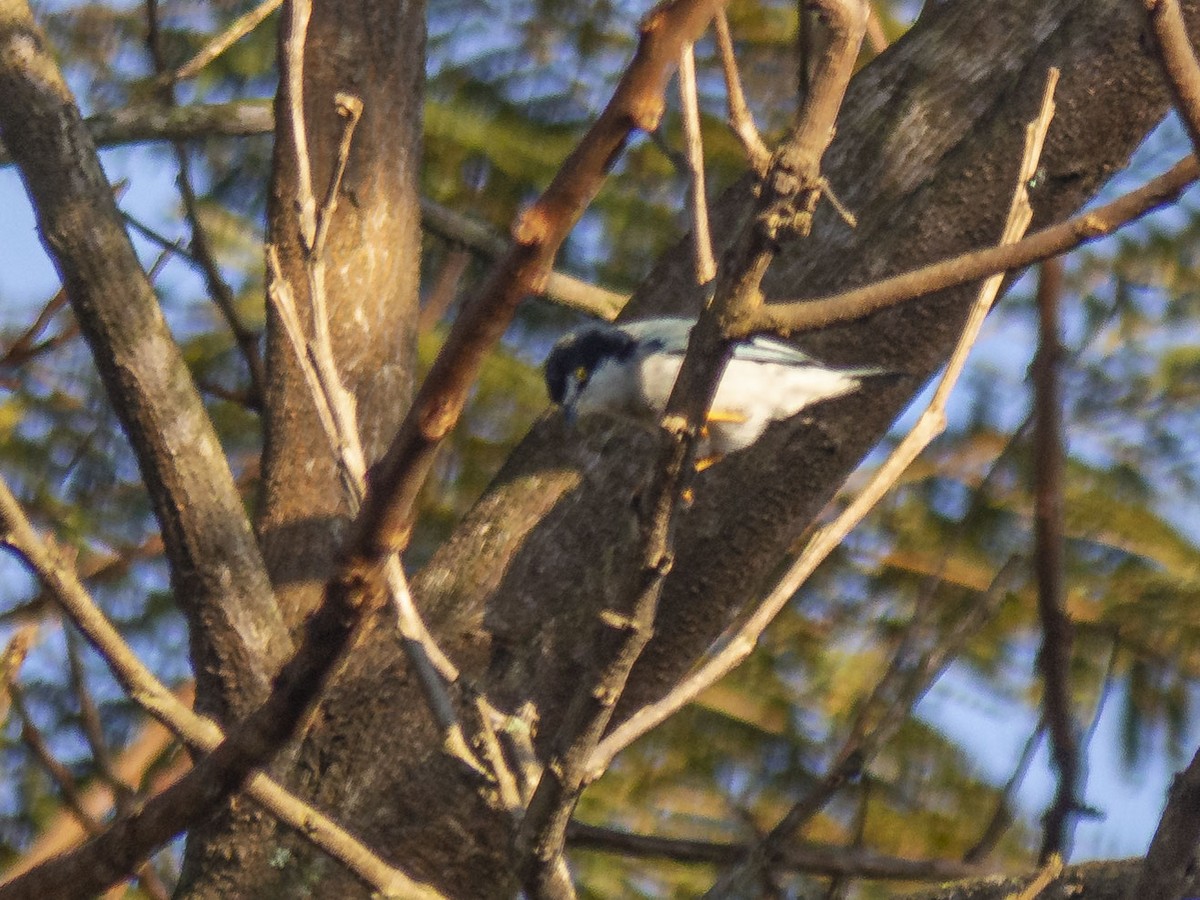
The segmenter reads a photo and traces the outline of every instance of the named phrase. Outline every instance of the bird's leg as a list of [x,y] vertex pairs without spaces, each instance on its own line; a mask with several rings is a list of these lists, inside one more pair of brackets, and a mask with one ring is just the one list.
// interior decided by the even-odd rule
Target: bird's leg
[[743,424],[748,421],[749,416],[729,410],[724,410],[710,409],[706,416],[706,424],[702,429],[702,434],[707,436],[707,425],[712,423],[723,424]]

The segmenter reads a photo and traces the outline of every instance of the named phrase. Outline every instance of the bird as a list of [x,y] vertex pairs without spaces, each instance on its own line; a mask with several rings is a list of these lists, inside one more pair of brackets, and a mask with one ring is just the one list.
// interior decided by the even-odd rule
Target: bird
[[[659,317],[617,324],[591,323],[565,335],[554,345],[546,359],[544,374],[550,400],[562,407],[568,420],[599,414],[631,421],[650,429],[658,427],[681,366],[694,320],[678,317]],[[718,386],[697,449],[697,469],[702,469],[757,442],[771,422],[787,419],[817,403],[855,392],[867,377],[897,374],[877,367],[833,369],[788,343],[757,335],[737,342]]]

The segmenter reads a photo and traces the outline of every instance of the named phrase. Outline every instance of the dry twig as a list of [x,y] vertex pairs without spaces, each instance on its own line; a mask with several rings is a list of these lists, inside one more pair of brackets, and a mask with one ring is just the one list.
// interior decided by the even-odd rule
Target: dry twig
[[721,58],[723,72],[726,85],[728,121],[731,129],[741,142],[751,167],[760,177],[766,172],[771,156],[755,125],[744,96],[726,13],[722,8],[717,14],[714,21],[717,44]]
[[1036,900],[1062,873],[1064,867],[1062,857],[1056,853],[1050,855],[1029,885],[1019,892],[1012,893],[1007,900]]
[[689,43],[682,49],[678,74],[685,141],[687,167],[690,178],[690,194],[696,277],[698,285],[706,285],[715,277],[716,267],[710,231],[705,183],[705,173],[693,45]]

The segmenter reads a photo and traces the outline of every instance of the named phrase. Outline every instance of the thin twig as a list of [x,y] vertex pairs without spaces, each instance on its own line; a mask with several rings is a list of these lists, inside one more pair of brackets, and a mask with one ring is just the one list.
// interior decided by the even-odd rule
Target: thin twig
[[[773,863],[778,869],[815,875],[867,878],[874,880],[925,880],[938,881],[962,878],[986,873],[981,868],[949,860],[918,860],[886,855],[861,847],[847,847],[797,842],[782,848],[781,856]],[[731,864],[741,858],[749,848],[744,844],[685,839],[635,833],[572,821],[568,831],[568,842],[571,847],[612,853],[635,858],[654,858],[686,863]]]
[[1006,900],[1036,900],[1062,873],[1064,867],[1062,857],[1056,853],[1049,856],[1042,864],[1035,878],[1024,889],[1009,896]]
[[[619,751],[681,709],[747,657],[767,627],[820,564],[880,500],[909,465],[945,427],[945,405],[1000,286],[1002,278],[994,275],[982,288],[930,404],[915,425],[875,473],[858,497],[829,525],[817,531],[801,555],[754,612],[728,640],[723,642],[702,665],[660,700],[643,707],[604,738],[589,762],[589,777],[593,779],[603,773]],[[1028,203],[1027,182],[1036,169],[1045,133],[1053,113],[1053,91],[1058,70],[1051,70],[1038,119],[1028,127],[1024,161],[1002,241],[1011,241],[1026,228],[1031,214]]]
[[460,245],[454,245],[450,249],[433,281],[433,285],[421,306],[418,319],[417,331],[421,336],[429,333],[441,320],[457,295],[468,266],[472,258],[472,254]]
[[119,815],[129,811],[136,792],[116,774],[110,749],[105,735],[98,707],[88,687],[80,651],[78,634],[72,627],[65,626],[65,634],[71,685],[79,706],[80,722],[98,771],[113,792],[116,809]]
[[41,309],[32,324],[14,340],[0,355],[0,366],[18,366],[36,353],[36,347],[40,344],[39,339],[54,318],[67,304],[67,295],[64,289],[60,288]]
[[188,61],[166,76],[168,81],[174,83],[192,78],[234,44],[257,27],[282,4],[283,0],[265,0],[259,6],[237,18],[211,40]]
[[869,2],[866,38],[867,43],[875,55],[879,55],[888,48],[889,43],[880,18],[875,2]]
[[335,161],[335,167],[330,179],[326,195],[318,217],[312,252],[314,258],[322,256],[333,216],[336,210],[341,185],[349,157],[354,133],[363,111],[363,103],[357,96],[340,91],[335,97],[335,106],[344,123]]
[[[852,838],[846,849],[853,851],[860,850],[864,847],[867,820],[869,812],[873,781],[868,772],[861,780],[858,801],[851,827]],[[832,878],[825,894],[824,900],[843,900],[847,895],[855,876],[847,874],[839,874]]]
[[1025,777],[1045,730],[1044,719],[1039,718],[1038,723],[1027,739],[1009,778],[1001,790],[994,810],[976,842],[963,854],[963,862],[970,864],[979,864],[994,850],[1000,839],[1013,823],[1012,798]]
[[728,118],[730,127],[741,143],[752,169],[761,176],[767,171],[771,154],[760,135],[747,105],[743,91],[726,12],[722,8],[714,18],[716,36],[726,85]]
[[1071,709],[1070,690],[1070,667],[1072,648],[1072,624],[1065,608],[1063,506],[1064,450],[1062,432],[1062,398],[1060,376],[1062,350],[1059,338],[1059,311],[1064,267],[1060,257],[1043,263],[1037,293],[1039,312],[1039,343],[1033,366],[1035,395],[1034,457],[1035,469],[1034,561],[1037,580],[1037,602],[1044,638],[1036,661],[1043,681],[1043,708],[1057,780],[1055,796],[1045,816],[1040,862],[1066,853],[1082,786],[1076,723]]
[[[72,621],[103,658],[128,696],[195,750],[206,752],[216,748],[225,736],[213,721],[197,715],[153,675],[96,606],[75,573],[39,539],[5,481],[0,477],[0,539],[19,553]],[[252,775],[244,786],[245,792],[271,814],[338,860],[370,887],[389,897],[395,895],[434,898],[441,895],[383,861],[333,820],[285,790],[261,773]]]
[[288,8],[290,40],[285,41],[282,62],[285,70],[280,84],[282,95],[278,101],[285,106],[296,158],[298,214],[302,243],[305,250],[311,251],[314,245],[316,226],[316,204],[312,184],[312,174],[304,115],[304,51],[308,26],[312,9],[311,0],[292,0]]
[[187,261],[190,265],[198,266],[199,262],[191,250],[180,241],[172,240],[168,238],[136,218],[126,211],[122,210],[120,215],[127,225],[151,243],[159,247],[161,251],[166,251]]
[[678,74],[687,163],[690,179],[690,193],[694,252],[697,284],[706,286],[716,275],[716,264],[711,239],[705,183],[705,173],[693,45],[689,43],[682,49]]

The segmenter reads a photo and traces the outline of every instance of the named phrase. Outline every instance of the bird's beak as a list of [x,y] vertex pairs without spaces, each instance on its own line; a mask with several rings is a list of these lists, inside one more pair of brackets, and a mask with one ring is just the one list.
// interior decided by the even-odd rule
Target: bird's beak
[[563,412],[564,418],[567,424],[572,427],[576,424],[577,418],[577,411],[574,404],[563,405]]

